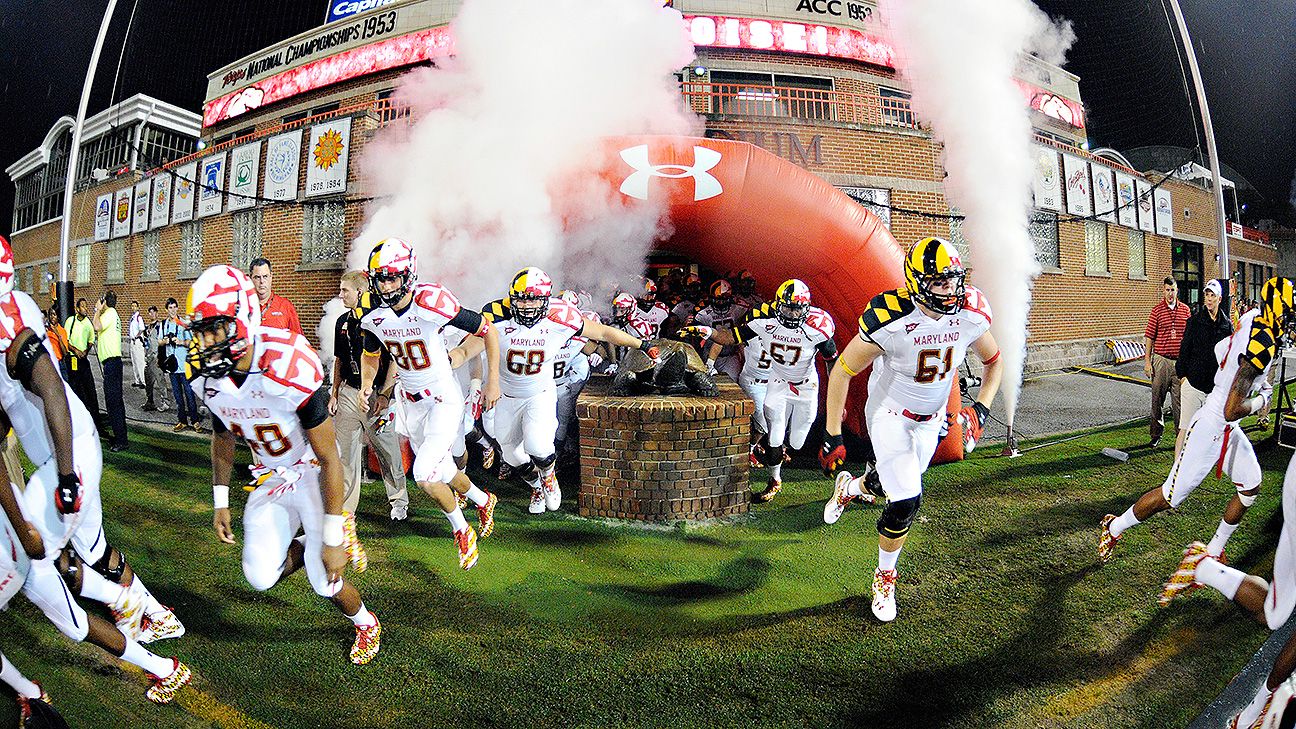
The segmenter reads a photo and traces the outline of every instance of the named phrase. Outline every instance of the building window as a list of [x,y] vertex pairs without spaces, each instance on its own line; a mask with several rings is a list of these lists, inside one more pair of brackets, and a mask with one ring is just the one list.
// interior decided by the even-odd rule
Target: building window
[[712,71],[709,78],[711,91],[714,96],[712,112],[716,113],[749,116],[767,116],[805,119],[828,120],[834,119],[833,82],[831,78],[748,72]]
[[838,188],[856,202],[880,218],[889,230],[891,223],[889,190],[878,188],[852,187],[843,187]]
[[106,282],[110,284],[125,284],[125,238],[106,242]]
[[141,269],[140,282],[146,282],[159,281],[160,231],[152,231],[142,234],[141,257]]
[[82,245],[77,247],[75,264],[76,266],[74,282],[79,285],[89,284],[91,272],[91,249],[90,245]]
[[291,125],[304,120],[309,116],[309,112],[306,109],[301,111],[292,113],[282,117],[281,121],[282,125],[286,126]]
[[1266,279],[1265,274],[1265,267],[1259,264],[1250,264],[1249,298],[1253,301],[1260,301],[1260,291]]
[[44,173],[43,168],[18,179],[15,183],[15,196],[12,229],[16,231],[35,225],[39,220],[39,212]]
[[1048,269],[1060,269],[1060,256],[1057,212],[1042,210],[1032,210],[1029,228],[1030,235],[1035,247],[1037,260],[1042,267]]
[[1180,298],[1191,304],[1196,304],[1200,301],[1202,281],[1202,259],[1203,253],[1201,244],[1187,241],[1175,240],[1173,244],[1172,257],[1172,274],[1178,283],[1180,291]]
[[407,105],[397,105],[393,97],[394,89],[387,89],[377,92],[376,99],[380,123],[384,125],[396,120],[409,117],[411,111]]
[[1145,250],[1145,233],[1140,230],[1128,230],[1128,276],[1134,278],[1146,278]]
[[202,221],[193,221],[182,225],[180,236],[180,245],[179,278],[195,278],[201,273],[202,261]]
[[323,202],[303,205],[303,230],[302,263],[307,264],[331,262],[342,262],[345,249],[345,202]]
[[1108,228],[1106,222],[1093,220],[1086,220],[1085,225],[1086,259],[1086,273],[1092,273],[1105,274],[1109,272],[1108,265]]
[[878,87],[881,121],[883,125],[917,128],[917,120],[911,109],[911,93],[885,87]]
[[261,256],[262,246],[262,226],[263,220],[262,211],[259,207],[248,211],[237,213],[231,216],[232,240],[232,265],[240,270],[248,271],[251,261]]
[[193,153],[196,149],[196,139],[170,130],[161,129],[149,126],[144,128],[141,167],[148,168],[157,168],[168,162],[175,160]]
[[[135,126],[126,126],[112,129],[99,137],[82,145],[82,154],[78,163],[78,181],[87,181],[91,179],[96,168],[104,170],[108,176],[114,175],[129,165]],[[190,140],[190,147],[194,142]]]
[[340,102],[334,102],[310,109],[310,116],[317,116],[334,112],[340,110]]

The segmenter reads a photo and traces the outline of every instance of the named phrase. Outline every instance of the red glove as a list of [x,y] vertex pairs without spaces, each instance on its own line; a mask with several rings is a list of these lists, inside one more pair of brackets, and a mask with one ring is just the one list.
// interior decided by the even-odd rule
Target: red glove
[[825,439],[819,454],[819,461],[825,476],[832,476],[844,463],[846,455],[843,439],[840,434],[836,435],[825,434]]
[[989,415],[989,411],[987,407],[979,402],[975,402],[971,405],[960,410],[959,421],[962,427],[965,452],[970,453],[974,450],[977,442],[982,437],[984,425]]
[[75,474],[58,474],[58,484],[55,495],[56,507],[59,513],[65,515],[78,512],[82,504],[81,486],[79,476]]

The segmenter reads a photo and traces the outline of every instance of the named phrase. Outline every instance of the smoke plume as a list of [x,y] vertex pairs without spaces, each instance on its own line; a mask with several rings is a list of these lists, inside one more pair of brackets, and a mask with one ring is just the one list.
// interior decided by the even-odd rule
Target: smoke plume
[[992,331],[1002,351],[1006,369],[1003,390],[1010,424],[1015,411],[1025,360],[1026,328],[1032,282],[1040,271],[1028,229],[1033,168],[1031,121],[1022,93],[1012,79],[1022,53],[1032,53],[1057,65],[1074,38],[1069,22],[1055,23],[1028,0],[997,0],[991,3],[970,3],[963,0],[881,0],[880,15],[888,36],[896,46],[899,69],[912,86],[914,110],[944,146],[945,188],[947,199],[967,216],[962,229],[971,249],[972,282],[987,294],[994,311]]

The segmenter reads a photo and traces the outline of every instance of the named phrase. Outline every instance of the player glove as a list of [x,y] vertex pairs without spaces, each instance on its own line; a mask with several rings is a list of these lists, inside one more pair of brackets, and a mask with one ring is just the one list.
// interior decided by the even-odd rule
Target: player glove
[[474,379],[470,381],[470,393],[467,401],[474,423],[482,417],[484,398],[480,379]]
[[652,345],[648,340],[641,340],[641,344],[639,348],[642,351],[650,358],[655,361],[660,357],[660,349],[656,346]]
[[81,508],[82,500],[79,477],[75,474],[60,474],[58,476],[58,484],[56,492],[56,507],[60,514],[69,514],[78,512]]
[[973,451],[977,441],[981,438],[985,422],[989,416],[989,409],[980,402],[974,402],[971,406],[963,408],[960,413],[959,420],[963,430],[963,440],[965,452],[969,453]]
[[846,453],[843,441],[843,437],[839,434],[835,435],[825,434],[825,439],[819,455],[819,461],[825,476],[833,476],[840,466],[844,464]]

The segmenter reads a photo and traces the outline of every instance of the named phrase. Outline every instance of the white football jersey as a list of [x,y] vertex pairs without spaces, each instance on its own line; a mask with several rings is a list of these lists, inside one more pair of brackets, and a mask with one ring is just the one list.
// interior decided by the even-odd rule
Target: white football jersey
[[[0,362],[0,402],[29,460],[38,467],[54,457],[54,442],[46,422],[44,407],[41,398],[26,389],[22,383],[10,375],[7,366]],[[24,329],[31,329],[44,345],[54,367],[58,370],[46,334],[43,314],[31,297],[19,290],[0,295],[0,357],[7,358],[9,349],[18,334]],[[94,421],[82,402],[65,381],[64,386],[72,423],[73,437],[95,433]]]
[[250,334],[254,365],[241,385],[236,384],[232,376],[217,379],[199,375],[190,383],[194,393],[234,435],[246,441],[262,465],[268,468],[287,467],[300,461],[313,459],[314,455],[297,411],[323,385],[323,371],[319,358],[305,337],[287,330],[257,327]]
[[668,317],[670,312],[666,305],[658,301],[646,312],[636,305],[630,313],[628,331],[639,339],[650,340],[659,338],[662,325]]
[[750,382],[758,380],[767,381],[770,375],[771,361],[764,349],[762,340],[758,337],[743,344],[743,364],[739,379]]
[[874,297],[860,319],[859,337],[882,348],[883,354],[874,360],[868,386],[869,398],[881,398],[881,402],[897,412],[907,411],[922,416],[940,413],[947,404],[952,385],[958,378],[957,370],[965,358],[967,349],[990,328],[991,309],[984,295],[976,288],[967,285],[964,306],[958,313],[930,318],[915,305],[906,289],[888,291]]
[[689,321],[692,316],[697,312],[697,303],[687,300],[682,300],[671,309],[670,313],[677,318],[680,322],[685,323]]
[[[573,371],[573,363],[585,356],[581,351],[589,341],[589,337],[577,335],[571,338],[559,351],[555,358],[554,365],[554,377],[560,384],[570,378],[583,379],[588,372],[588,362],[584,365],[582,373],[579,366]],[[595,312],[581,309],[580,313],[583,319],[601,324],[599,315]]]
[[1254,323],[1259,310],[1254,309],[1242,315],[1237,328],[1231,336],[1219,341],[1215,346],[1216,360],[1219,364],[1212,390],[1203,404],[1203,408],[1223,418],[1225,405],[1240,367],[1241,360],[1245,358],[1262,372],[1248,386],[1248,392],[1255,392],[1259,384],[1266,378],[1275,358],[1274,338],[1267,327]]
[[507,300],[499,300],[487,305],[482,314],[495,325],[499,333],[501,366],[500,385],[502,394],[514,398],[524,398],[548,389],[556,389],[555,362],[563,348],[582,331],[584,321],[579,310],[562,299],[550,298],[547,316],[528,328],[513,320]]
[[392,356],[392,361],[403,389],[408,393],[437,389],[453,378],[442,329],[458,315],[462,307],[453,294],[436,283],[418,283],[413,288],[413,298],[407,309],[399,313],[386,306],[380,306],[366,313],[361,320],[362,328],[376,337]]
[[791,329],[779,322],[775,315],[774,303],[766,303],[754,309],[747,315],[738,331],[742,334],[743,344],[758,338],[761,343],[761,357],[769,359],[769,377],[798,382],[807,379],[815,374],[815,362],[816,348],[823,343],[832,339],[835,332],[835,323],[827,312],[817,307],[811,306],[805,320],[799,328]]

